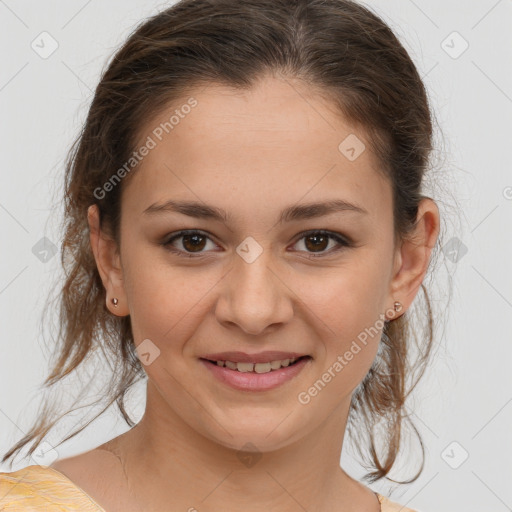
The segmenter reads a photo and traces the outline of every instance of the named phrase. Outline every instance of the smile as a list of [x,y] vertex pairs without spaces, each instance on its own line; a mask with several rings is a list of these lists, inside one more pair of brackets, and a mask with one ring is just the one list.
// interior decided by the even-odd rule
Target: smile
[[252,391],[264,391],[273,389],[296,377],[313,359],[309,356],[305,356],[292,359],[277,360],[265,363],[236,362],[228,361],[213,361],[205,359],[200,360],[216,379],[225,384],[237,390]]

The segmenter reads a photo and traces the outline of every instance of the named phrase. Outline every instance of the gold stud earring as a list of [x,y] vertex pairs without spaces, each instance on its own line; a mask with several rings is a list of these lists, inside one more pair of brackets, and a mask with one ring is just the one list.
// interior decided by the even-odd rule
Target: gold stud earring
[[403,308],[402,304],[400,302],[396,301],[394,304],[394,309],[396,312],[400,312]]
[[116,298],[112,298],[111,301],[115,308],[116,307],[118,306],[118,299]]

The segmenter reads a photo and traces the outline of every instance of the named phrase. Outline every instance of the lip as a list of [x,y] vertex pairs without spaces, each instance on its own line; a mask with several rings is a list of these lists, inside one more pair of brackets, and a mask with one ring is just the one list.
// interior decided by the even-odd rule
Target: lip
[[299,358],[308,355],[303,353],[276,351],[266,351],[252,354],[248,354],[244,352],[236,351],[229,351],[212,354],[207,354],[200,357],[203,359],[207,359],[211,361],[222,361],[264,363],[279,360]]
[[290,366],[271,371],[267,373],[240,372],[229,368],[219,366],[215,363],[205,359],[201,359],[201,363],[210,371],[215,378],[233,388],[238,390],[255,392],[258,391],[267,391],[278,387],[296,377],[313,359],[309,356],[305,356],[294,364]]

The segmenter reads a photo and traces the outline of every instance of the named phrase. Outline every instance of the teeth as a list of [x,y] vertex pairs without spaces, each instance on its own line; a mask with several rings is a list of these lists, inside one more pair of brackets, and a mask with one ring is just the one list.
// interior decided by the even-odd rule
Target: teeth
[[225,366],[233,370],[236,370],[240,372],[244,372],[267,373],[273,370],[276,370],[282,367],[286,367],[295,362],[298,358],[291,359],[277,360],[265,363],[249,363],[243,362],[221,361],[216,362],[217,365],[223,367]]
[[273,371],[274,370],[279,369],[281,367],[281,363],[278,359],[277,361],[272,361],[270,364],[270,365]]
[[257,373],[267,373],[271,371],[271,363],[269,362],[267,363],[259,363],[254,365],[254,371]]

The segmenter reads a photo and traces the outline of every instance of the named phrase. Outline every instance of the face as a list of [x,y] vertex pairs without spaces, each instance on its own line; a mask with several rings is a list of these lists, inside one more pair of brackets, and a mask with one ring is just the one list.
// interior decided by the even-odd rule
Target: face
[[[283,447],[313,432],[338,406],[347,410],[351,395],[368,371],[377,352],[385,315],[395,300],[390,290],[395,266],[391,185],[378,171],[377,164],[368,148],[352,161],[338,147],[351,134],[368,146],[364,133],[356,130],[314,92],[295,82],[266,78],[246,92],[213,85],[192,95],[198,103],[159,141],[154,131],[177,107],[162,112],[141,131],[143,142],[149,135],[156,143],[123,189],[120,254],[124,300],[131,319],[136,345],[146,340],[146,369],[159,414],[177,417],[197,432],[226,446],[238,448],[250,441],[262,451]],[[253,356],[265,351],[280,351],[308,356],[298,372],[273,389],[241,390],[220,380],[201,358],[224,351],[239,351]],[[346,202],[354,207],[334,210],[304,207],[312,203]],[[198,203],[202,208],[156,208],[169,201]],[[211,217],[211,211],[221,211],[225,218]]]

